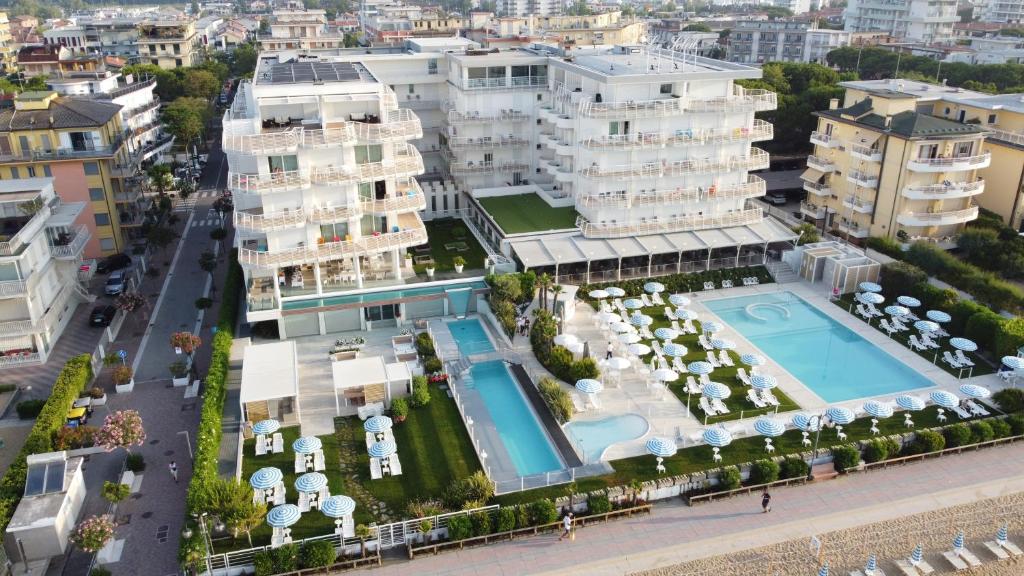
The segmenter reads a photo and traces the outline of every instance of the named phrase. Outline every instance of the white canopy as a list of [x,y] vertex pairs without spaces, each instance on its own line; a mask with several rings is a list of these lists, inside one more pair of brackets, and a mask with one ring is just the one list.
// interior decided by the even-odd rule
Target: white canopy
[[295,342],[290,339],[281,342],[247,346],[244,352],[239,399],[241,405],[251,402],[293,397],[297,399],[299,394],[297,370],[297,358]]
[[336,405],[336,413],[340,416],[340,404],[337,391],[374,385],[382,385],[385,392],[385,402],[390,405],[390,382],[408,382],[411,378],[411,373],[405,363],[397,363],[385,364],[383,356],[357,358],[349,360],[332,362],[332,374]]

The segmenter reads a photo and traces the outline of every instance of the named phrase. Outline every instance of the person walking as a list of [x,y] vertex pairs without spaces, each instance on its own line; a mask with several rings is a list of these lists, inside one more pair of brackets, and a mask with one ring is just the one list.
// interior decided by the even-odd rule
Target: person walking
[[767,513],[771,511],[771,507],[770,504],[771,500],[771,496],[767,489],[763,493],[761,502],[763,513]]
[[172,460],[169,465],[169,471],[174,480],[177,485],[178,482],[178,469],[175,461]]
[[606,355],[605,360],[610,359],[613,357],[614,349],[612,342],[609,342],[607,347],[606,350]]
[[570,512],[563,517],[563,531],[559,538],[559,542],[563,540],[563,538],[569,537],[572,541],[573,514],[574,513]]

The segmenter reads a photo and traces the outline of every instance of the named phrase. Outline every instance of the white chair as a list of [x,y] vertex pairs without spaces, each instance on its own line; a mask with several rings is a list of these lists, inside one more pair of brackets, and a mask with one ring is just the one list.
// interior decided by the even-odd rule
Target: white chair
[[936,349],[940,348],[940,345],[933,341],[928,334],[922,334],[921,341],[925,346],[931,349]]
[[282,453],[284,450],[284,446],[283,435],[279,432],[273,434],[273,453]]
[[379,459],[377,458],[370,458],[371,480],[382,479],[383,475]]
[[257,435],[255,443],[255,452],[257,456],[265,455],[267,452],[267,448],[265,438],[263,435]]
[[957,349],[954,354],[955,358],[960,364],[964,366],[971,367],[975,366],[974,362],[967,358],[962,350]]
[[756,408],[764,408],[768,406],[757,394],[755,390],[751,388],[752,389],[748,389],[747,394],[748,399],[754,404]]
[[397,476],[402,474],[402,470],[401,465],[399,458],[397,454],[392,454],[389,458],[389,463],[391,471],[391,476]]
[[310,511],[310,501],[309,494],[305,492],[299,492],[298,506],[301,512],[305,513]]
[[325,462],[325,457],[322,451],[319,451],[314,454],[313,463],[314,461],[314,471],[322,471],[326,469]]
[[751,387],[751,382],[744,367],[737,368],[737,378],[744,384]]
[[878,325],[890,336],[898,330],[890,325],[886,319],[882,319]]
[[947,421],[947,417],[945,414],[945,410],[941,408],[937,409],[937,420],[940,422],[945,422]]
[[279,484],[274,490],[273,495],[273,501],[274,505],[283,505],[286,501],[286,489],[283,484]]
[[713,452],[713,460],[715,463],[723,461],[722,460],[722,458],[720,454],[720,450],[717,446],[712,448]]
[[872,435],[876,435],[880,434],[880,430],[877,426],[878,422],[878,420],[872,417],[871,422],[871,426],[870,431]]
[[765,438],[765,449],[767,453],[773,453],[775,452],[775,448],[772,442],[771,438]]
[[726,350],[721,350],[718,355],[718,359],[722,365],[730,367],[734,366],[734,363],[732,359],[729,355]]
[[802,445],[805,446],[811,446],[812,442],[809,438],[809,432],[805,431],[802,431]]
[[921,351],[926,351],[926,346],[919,341],[916,335],[911,334],[908,340],[908,345],[912,350]]
[[911,416],[909,412],[905,414],[904,425],[908,428],[912,428],[914,427],[914,423]]
[[944,362],[954,368],[961,368],[964,366],[954,358],[948,350],[943,352],[942,358]]
[[910,330],[908,327],[902,323],[902,319],[898,318],[893,318],[890,322],[893,328],[901,332]]
[[847,437],[846,433],[842,431],[843,427],[841,426],[836,426],[837,436],[838,440],[844,441],[848,438]]
[[983,406],[977,403],[972,399],[966,399],[965,404],[972,414],[979,416],[988,416],[991,414]]
[[714,409],[720,414],[727,414],[731,412],[726,405],[719,399],[712,399],[711,404]]
[[306,463],[306,455],[302,454],[295,454],[294,463],[294,470],[295,474],[301,474],[305,472],[307,468]]
[[718,368],[722,366],[721,361],[720,363],[718,359],[715,355],[714,352],[709,350],[706,354],[707,361],[715,368]]

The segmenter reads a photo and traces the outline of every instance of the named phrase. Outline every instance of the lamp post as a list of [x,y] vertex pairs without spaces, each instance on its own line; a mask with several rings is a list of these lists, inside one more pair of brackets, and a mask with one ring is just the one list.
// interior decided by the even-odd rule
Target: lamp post
[[[193,514],[193,516],[199,524],[204,546],[204,561],[207,573],[212,575],[211,554],[211,546],[208,537],[205,521],[208,513],[204,512],[200,514]],[[182,534],[186,538],[190,538],[192,534],[191,529],[186,527]]]
[[813,462],[816,456],[822,428],[828,424],[827,416],[823,414],[815,414],[808,419],[807,428],[808,433],[815,428],[815,422],[817,422],[815,439],[812,451],[812,455],[809,462],[809,470],[807,478],[809,480],[813,480]]

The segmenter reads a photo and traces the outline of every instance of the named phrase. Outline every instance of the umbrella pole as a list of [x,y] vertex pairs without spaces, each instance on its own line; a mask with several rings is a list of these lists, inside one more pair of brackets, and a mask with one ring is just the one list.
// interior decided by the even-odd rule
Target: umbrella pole
[[690,412],[690,402],[691,392],[688,386],[687,391],[688,391],[687,400],[687,406],[686,404],[687,409],[687,413],[688,417],[693,415]]

